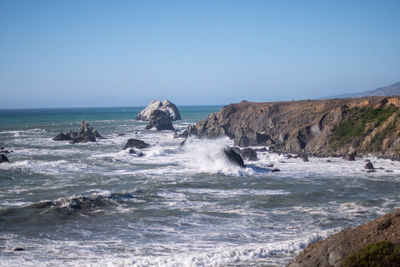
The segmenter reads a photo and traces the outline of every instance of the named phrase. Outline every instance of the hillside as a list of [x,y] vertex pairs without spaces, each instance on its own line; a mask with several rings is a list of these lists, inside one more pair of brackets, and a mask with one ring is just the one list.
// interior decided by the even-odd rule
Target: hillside
[[289,265],[289,267],[299,267],[318,266],[322,267],[339,266],[400,266],[400,209],[391,213],[372,221],[354,228],[349,229],[331,236],[326,239],[310,245],[303,250]]
[[376,89],[358,93],[353,93],[338,95],[327,97],[321,98],[321,99],[342,98],[357,98],[361,97],[378,96],[387,96],[400,95],[400,82],[398,82],[391,85],[382,87]]
[[233,139],[235,144],[242,147],[251,146],[269,146],[272,151],[280,152],[305,153],[320,156],[342,156],[349,152],[356,151],[359,155],[371,153],[377,156],[400,159],[400,151],[400,96],[392,97],[372,97],[348,99],[308,100],[300,101],[259,103],[245,102],[225,106],[219,111],[209,115],[207,119],[187,128],[186,134],[202,137],[212,138],[225,135]]

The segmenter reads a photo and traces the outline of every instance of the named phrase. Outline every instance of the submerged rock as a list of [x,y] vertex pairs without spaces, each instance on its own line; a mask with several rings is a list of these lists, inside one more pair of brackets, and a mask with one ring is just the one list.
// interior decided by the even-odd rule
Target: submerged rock
[[170,130],[175,131],[175,130],[172,124],[172,121],[169,115],[165,112],[157,109],[151,112],[149,123],[146,127],[148,130],[154,127],[156,127],[157,130]]
[[258,160],[257,153],[254,149],[250,148],[245,148],[240,150],[240,154],[242,157],[243,158],[250,161],[256,161]]
[[0,163],[4,163],[7,162],[8,164],[9,161],[7,157],[3,154],[0,154]]
[[132,139],[128,139],[127,142],[123,148],[124,150],[128,148],[135,148],[142,149],[147,148],[151,145],[141,140],[137,139],[130,138]]
[[144,156],[144,154],[140,151],[132,149],[130,149],[129,152],[131,154],[135,154],[140,157]]
[[240,154],[236,153],[233,148],[229,147],[225,147],[223,150],[224,154],[229,161],[234,164],[243,168],[245,167],[244,162]]
[[342,158],[348,161],[355,161],[356,153],[354,150],[353,152],[349,152],[346,154],[344,154],[346,155]]
[[67,134],[61,133],[59,134],[52,139],[55,141],[69,141],[73,144],[78,143],[92,142],[96,142],[96,138],[100,139],[104,139],[103,138],[99,133],[97,130],[92,127],[90,127],[89,123],[85,121],[81,121],[81,128],[80,126],[79,132],[73,132],[65,133]]
[[139,112],[140,113],[136,116],[136,120],[149,121],[150,121],[152,113],[156,110],[160,110],[166,113],[167,115],[171,120],[172,121],[176,120],[180,120],[181,118],[180,114],[175,104],[174,104],[167,100],[164,100],[162,103],[158,100],[153,100],[146,108]]

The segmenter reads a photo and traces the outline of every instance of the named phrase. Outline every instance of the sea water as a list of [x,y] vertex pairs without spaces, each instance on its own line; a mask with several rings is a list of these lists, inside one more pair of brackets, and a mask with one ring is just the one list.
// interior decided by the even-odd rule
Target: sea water
[[[183,138],[175,138],[172,131],[145,130],[146,122],[134,121],[140,108],[125,107],[121,108],[97,108],[6,110],[0,110],[0,146],[13,152],[7,155],[11,163],[0,164],[0,266],[252,266],[284,266],[306,246],[331,234],[375,218],[400,205],[400,162],[369,157],[378,171],[371,173],[364,172],[364,157],[351,162],[338,158],[309,158],[309,162],[264,151],[258,151],[258,161],[245,161],[246,168],[235,167],[224,157],[222,149],[233,142],[227,138],[208,140],[189,138],[182,147]],[[61,132],[78,131],[81,120],[86,120],[106,138],[93,143],[71,144],[67,141],[54,142],[51,138]],[[178,132],[221,108],[217,106],[179,107],[183,119],[173,123]],[[140,151],[145,155],[140,157],[122,149],[128,138],[137,138],[152,145]],[[271,172],[271,168],[279,168],[281,172]]]

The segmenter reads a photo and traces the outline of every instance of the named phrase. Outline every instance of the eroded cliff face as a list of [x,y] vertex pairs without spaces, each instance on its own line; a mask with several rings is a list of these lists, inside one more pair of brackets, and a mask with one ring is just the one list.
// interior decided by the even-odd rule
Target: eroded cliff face
[[366,154],[370,153],[385,157],[400,158],[400,97],[395,95],[394,97],[375,97],[348,99],[314,100],[260,103],[244,102],[225,106],[218,112],[209,115],[207,119],[189,127],[186,132],[190,135],[212,138],[225,135],[233,139],[236,145],[243,147],[250,146],[270,146],[271,150],[275,151],[297,153],[306,153],[321,156],[338,156],[355,151],[359,154]]

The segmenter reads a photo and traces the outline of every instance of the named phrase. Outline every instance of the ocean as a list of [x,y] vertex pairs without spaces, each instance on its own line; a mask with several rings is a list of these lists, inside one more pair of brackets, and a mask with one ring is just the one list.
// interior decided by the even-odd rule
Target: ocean
[[[134,121],[140,107],[122,107],[118,108],[93,108],[0,110],[0,146],[13,152],[7,155],[11,163],[0,163],[0,266],[284,266],[309,244],[341,230],[361,224],[399,207],[400,162],[368,157],[377,169],[373,174],[364,172],[365,157],[352,162],[337,158],[321,158],[309,157],[309,162],[265,151],[258,151],[258,161],[245,161],[246,169],[234,166],[224,158],[222,149],[233,142],[227,138],[208,140],[191,138],[181,147],[182,138],[174,138],[172,131],[145,130],[146,122]],[[86,120],[106,138],[93,143],[71,144],[66,141],[53,142],[52,137],[61,132],[78,131],[81,120]],[[179,109],[183,120],[174,122],[174,126],[179,132],[195,122],[205,119],[209,113],[219,110],[220,106],[183,106]],[[122,149],[129,137],[148,142],[152,146],[142,150],[144,156],[140,157]],[[271,168],[279,168],[281,172],[271,172]]]

